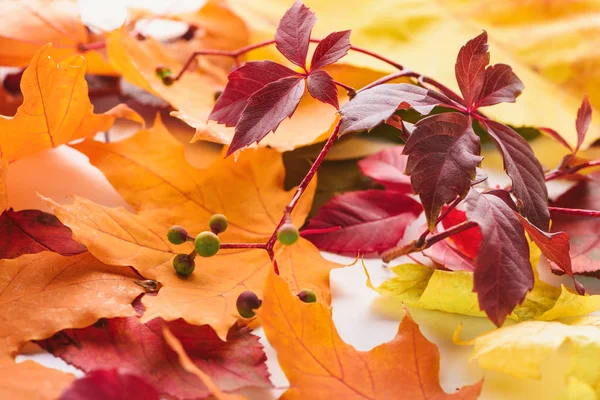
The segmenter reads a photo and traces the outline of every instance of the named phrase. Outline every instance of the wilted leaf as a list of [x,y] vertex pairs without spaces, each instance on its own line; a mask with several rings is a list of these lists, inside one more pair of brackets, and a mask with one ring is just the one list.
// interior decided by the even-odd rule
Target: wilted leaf
[[316,21],[315,14],[299,0],[297,0],[282,16],[275,34],[275,41],[277,49],[291,62],[302,68],[306,68],[306,61],[311,33]]
[[11,362],[4,364],[0,364],[0,390],[3,400],[56,400],[75,378],[72,374],[45,367],[31,360],[27,360],[20,363]]
[[331,105],[337,109],[339,108],[338,97],[338,89],[331,75],[325,71],[321,70],[316,70],[310,72],[307,78],[307,87],[308,91],[312,97],[324,103]]
[[88,326],[101,317],[107,318],[136,315],[130,304],[143,290],[133,282],[140,277],[126,267],[111,266],[103,264],[88,253],[70,257],[66,257],[53,253],[43,252],[33,255],[25,255],[13,260],[0,260],[0,304],[2,308],[2,323],[0,327],[1,359],[14,355],[23,344],[30,340],[44,339],[63,329]]
[[[418,216],[422,210],[422,206],[415,200],[402,193],[385,190],[368,190],[341,194],[333,198],[326,204],[322,206],[303,231],[303,235],[321,250],[333,252],[337,254],[371,256],[376,255],[396,245],[404,236],[405,230]],[[310,233],[311,230],[335,229],[337,226],[341,229],[325,233]]]
[[326,36],[320,41],[314,51],[311,62],[311,71],[322,68],[328,65],[335,63],[346,55],[351,46],[350,41],[351,30],[346,30],[345,31],[333,32]]
[[90,372],[84,377],[73,382],[61,396],[59,400],[99,400],[103,399],[120,400],[160,400],[160,397],[157,390],[142,377],[128,372],[122,372],[116,369],[100,369]]
[[464,387],[454,394],[446,394],[439,385],[439,353],[435,345],[427,340],[408,314],[404,318],[394,339],[367,352],[361,352],[342,341],[333,323],[331,309],[322,303],[303,303],[291,292],[284,280],[270,272],[266,282],[262,306],[258,311],[259,318],[264,328],[268,340],[277,352],[277,358],[290,383],[290,388],[283,394],[282,399],[300,399],[309,396],[313,398],[382,399],[476,399],[481,391],[482,382]]
[[71,230],[62,224],[54,215],[37,210],[24,210],[16,212],[9,208],[0,215],[0,237],[4,238],[0,246],[0,259],[10,259],[18,257],[23,254],[31,254],[46,251],[52,251],[66,256],[79,254],[86,251],[85,246],[73,240]]
[[169,395],[179,398],[200,398],[209,397],[210,390],[198,379],[184,370],[177,361],[177,356],[165,341],[162,331],[164,324],[181,341],[184,348],[195,364],[209,375],[220,388],[226,391],[235,391],[245,387],[270,387],[263,348],[256,337],[246,328],[232,328],[227,335],[227,342],[222,341],[209,325],[199,326],[191,325],[182,320],[166,322],[159,318],[142,325],[137,317],[103,320],[86,328],[62,331],[51,338],[37,343],[47,350],[74,366],[88,373],[97,369],[122,369],[145,378],[161,395]]
[[92,136],[98,132],[108,130],[116,118],[128,118],[143,124],[143,118],[126,106],[120,105],[103,114],[93,114],[93,108],[88,97],[88,88],[85,79],[86,61],[80,56],[73,56],[57,64],[50,56],[51,45],[46,45],[35,54],[29,66],[23,74],[21,84],[24,100],[13,118],[0,116],[0,146],[4,159],[10,162],[42,150],[56,147],[78,138]]
[[394,146],[394,147],[382,150],[359,161],[358,165],[362,173],[385,187],[386,189],[408,194],[412,193],[412,188],[409,177],[404,174],[406,167],[408,157],[403,154],[403,146]]

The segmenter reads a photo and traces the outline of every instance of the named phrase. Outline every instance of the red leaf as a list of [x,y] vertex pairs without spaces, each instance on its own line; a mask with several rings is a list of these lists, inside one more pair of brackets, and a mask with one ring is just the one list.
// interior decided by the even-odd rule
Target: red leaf
[[555,263],[560,269],[566,273],[573,279],[575,288],[579,294],[583,295],[585,292],[584,287],[575,279],[572,268],[570,254],[570,239],[568,234],[564,232],[548,233],[542,231],[530,223],[518,213],[515,213],[520,222],[531,238],[550,261]]
[[227,126],[235,126],[238,122],[247,103],[250,96],[258,91],[268,84],[282,78],[297,75],[296,72],[280,64],[270,61],[260,61],[256,62],[248,62],[236,69],[229,75],[227,84],[223,92],[217,101],[208,119],[214,120]]
[[207,397],[210,393],[197,377],[185,371],[178,362],[176,354],[163,339],[162,327],[165,323],[174,335],[181,341],[187,353],[197,366],[209,375],[223,391],[234,391],[244,387],[269,387],[270,383],[265,363],[266,357],[257,338],[246,328],[230,330],[227,342],[221,341],[210,325],[198,326],[191,325],[182,320],[165,322],[159,318],[142,325],[136,317],[103,320],[85,329],[65,330],[46,340],[38,342],[42,347],[71,364],[87,372],[100,368],[120,368],[144,377],[164,395],[169,395],[181,398],[198,398]]
[[0,236],[2,240],[0,244],[0,259],[12,259],[24,254],[33,254],[45,251],[52,251],[67,256],[83,253],[87,250],[85,246],[75,241],[72,237],[72,231],[61,223],[54,215],[37,210],[24,210],[17,212],[10,209],[4,211],[0,216]]
[[414,192],[419,195],[424,208],[430,230],[433,229],[442,206],[452,201],[458,196],[464,197],[468,193],[472,181],[476,175],[476,169],[481,161],[479,137],[473,131],[470,117],[457,113],[443,113],[426,118],[416,123],[416,128],[409,138],[404,148],[404,154],[408,155],[408,161],[405,173],[411,176],[411,181]]
[[578,141],[576,149],[574,151],[576,154],[582,144],[584,140],[590,124],[592,117],[592,109],[587,95],[585,95],[581,105],[578,111],[576,121],[576,129],[578,136]]
[[505,319],[517,305],[522,303],[528,291],[533,288],[534,277],[529,258],[529,248],[523,227],[513,212],[514,204],[508,192],[499,190],[489,192],[481,194],[472,189],[466,201],[468,207],[467,214],[468,218],[479,225],[483,237],[479,253],[475,260],[476,267],[474,274],[474,290],[478,295],[479,306],[497,326],[502,325]]
[[73,382],[69,388],[61,395],[60,400],[104,400],[108,399],[115,400],[160,400],[157,390],[142,378],[133,374],[120,372],[116,369],[100,370],[94,371],[79,379]]
[[295,111],[304,93],[305,85],[303,76],[291,76],[270,83],[251,96],[236,127],[234,136],[228,151],[227,156],[241,148],[248,146],[263,139],[270,131],[274,132],[282,121],[287,117],[291,117]]
[[441,269],[452,271],[474,271],[475,267],[474,260],[470,258],[453,246],[447,239],[439,242],[424,250],[423,249],[423,254],[441,266]]
[[311,71],[322,68],[326,66],[334,63],[346,55],[351,46],[350,41],[351,30],[347,30],[345,31],[335,32],[331,33],[319,42],[313,54],[311,62]]
[[496,143],[503,156],[505,170],[512,182],[512,191],[514,195],[520,202],[521,213],[533,224],[544,231],[548,231],[549,227],[550,215],[548,209],[548,196],[543,169],[526,140],[508,126],[492,121],[486,121],[488,133]]
[[376,190],[366,190],[368,191],[349,192],[334,197],[320,209],[317,215],[311,219],[306,230],[342,227],[338,231],[322,234],[312,234],[304,236],[321,250],[347,255],[355,255],[359,253],[363,255],[379,254],[395,245],[403,238],[405,230],[417,217],[422,210],[421,205],[410,197],[397,192]]
[[487,38],[487,34],[484,30],[480,35],[469,41],[460,49],[455,66],[455,73],[458,84],[464,99],[467,106],[472,106],[479,97],[483,89],[486,75],[485,69],[489,62],[490,58],[488,50]]
[[398,108],[407,108],[411,107],[421,114],[426,115],[436,106],[440,104],[448,104],[452,102],[441,94],[410,84],[382,84],[361,92],[341,108],[342,122],[339,135],[355,132],[370,130],[389,119]]
[[338,96],[338,89],[331,75],[325,71],[321,70],[315,70],[310,72],[307,79],[307,85],[310,95],[321,102],[331,105],[337,109],[339,109]]
[[306,59],[308,51],[311,32],[316,20],[315,14],[299,0],[297,0],[286,12],[283,16],[275,33],[275,41],[277,49],[291,62],[303,68],[306,68]]
[[538,128],[539,131],[545,134],[559,143],[564,146],[571,151],[573,151],[573,149],[569,143],[556,131],[551,128],[542,127]]
[[394,147],[382,150],[357,162],[362,174],[370,177],[378,183],[386,187],[386,189],[402,193],[412,194],[412,188],[409,177],[404,174],[408,157],[402,154],[404,146],[394,146]]
[[524,86],[521,80],[515,75],[510,66],[503,64],[496,64],[485,69],[485,74],[483,87],[476,104],[475,108],[497,104],[503,102],[515,102],[517,97],[522,93]]

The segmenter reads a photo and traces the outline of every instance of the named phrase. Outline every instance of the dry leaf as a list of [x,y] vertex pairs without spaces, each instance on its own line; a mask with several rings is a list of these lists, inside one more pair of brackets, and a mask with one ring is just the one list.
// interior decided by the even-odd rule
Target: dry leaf
[[75,378],[72,374],[67,373],[45,367],[31,360],[27,360],[20,363],[11,362],[0,366],[0,391],[3,400],[54,400],[58,398],[65,388],[67,388]]
[[305,398],[322,399],[340,398],[349,399],[405,399],[409,400],[426,399],[476,399],[481,391],[482,382],[464,387],[454,394],[446,394],[439,385],[439,353],[435,345],[427,340],[409,315],[405,316],[394,339],[367,352],[361,352],[342,341],[332,321],[331,309],[323,303],[304,303],[295,296],[282,278],[270,272],[265,285],[263,302],[258,314],[269,342],[277,352],[277,358],[291,385],[281,399],[301,399]]

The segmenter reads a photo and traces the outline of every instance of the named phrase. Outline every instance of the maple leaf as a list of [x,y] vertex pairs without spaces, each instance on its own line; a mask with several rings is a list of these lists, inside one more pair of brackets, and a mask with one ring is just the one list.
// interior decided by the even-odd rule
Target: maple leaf
[[507,316],[511,313],[515,306],[523,302],[528,291],[533,288],[534,277],[529,257],[530,253],[523,227],[513,212],[514,204],[508,192],[499,190],[479,194],[476,190],[472,190],[466,200],[468,208],[467,213],[468,219],[478,224],[483,238],[475,263],[474,286],[473,290],[478,294],[479,306],[497,326],[501,326]]
[[331,33],[321,40],[316,47],[311,60],[311,72],[323,68],[328,65],[335,63],[346,55],[351,46],[350,41],[351,30],[346,30],[345,31],[335,32]]
[[11,362],[4,364],[0,363],[0,391],[4,400],[56,400],[75,378],[72,374],[66,373],[55,369],[47,368],[31,360],[26,360],[19,363]]
[[121,372],[117,369],[100,369],[89,372],[86,376],[75,381],[62,393],[59,400],[79,400],[102,399],[127,400],[159,400],[160,398],[158,391],[141,377],[129,372]]
[[25,255],[12,260],[0,260],[0,302],[3,312],[3,322],[0,328],[0,340],[2,350],[0,360],[12,356],[25,343],[30,340],[44,339],[63,329],[88,326],[101,317],[115,317],[136,315],[130,304],[143,291],[135,282],[139,277],[128,268],[105,265],[88,253],[67,257],[53,253],[43,252],[32,255]]
[[[403,237],[406,229],[418,216],[422,210],[421,205],[410,197],[400,193],[384,190],[368,190],[366,191],[348,192],[334,197],[327,203],[322,206],[303,231],[303,235],[321,250],[334,252],[338,254],[371,256],[382,252],[396,245]],[[323,234],[309,232],[312,230],[323,230],[337,227],[341,229]]]
[[427,340],[408,313],[404,318],[394,339],[367,352],[361,352],[342,341],[333,323],[331,309],[323,303],[304,303],[290,292],[290,287],[279,277],[271,272],[266,280],[262,305],[258,312],[259,318],[269,341],[276,351],[278,360],[292,387],[283,394],[282,399],[299,399],[310,395],[314,398],[343,397],[350,399],[411,399],[443,398],[476,399],[481,391],[482,382],[462,388],[454,394],[446,394],[439,385],[439,353],[435,345]]
[[[187,279],[178,278],[171,262],[175,254],[192,251],[193,245],[189,243],[176,247],[167,242],[166,233],[170,225],[182,225],[194,233],[206,230],[208,218],[216,213],[226,214],[230,226],[221,236],[221,242],[266,242],[276,227],[282,212],[293,196],[293,191],[283,191],[284,169],[281,155],[275,151],[266,149],[244,152],[237,161],[230,159],[220,160],[204,171],[193,168],[184,160],[184,146],[171,136],[157,119],[152,130],[141,130],[134,136],[120,142],[105,144],[89,140],[73,146],[89,157],[136,212],[132,213],[122,208],[108,208],[77,197],[72,205],[61,206],[48,199],[44,200],[62,222],[73,230],[74,238],[87,246],[90,252],[103,261],[117,265],[131,265],[145,277],[159,281],[163,286],[156,297],[145,296],[143,303],[147,307],[143,320],[148,321],[155,317],[173,320],[181,317],[195,325],[210,324],[223,339],[238,317],[235,307],[236,298],[243,290],[252,290],[260,295],[265,275],[272,265],[266,252],[259,249],[221,250],[216,257],[199,260],[195,273]],[[329,270],[337,266],[321,258],[316,248],[305,240],[300,240],[295,246],[276,247],[275,254],[281,273],[300,290],[305,287],[311,288],[325,301],[329,301]],[[315,188],[315,181],[308,188],[292,214],[294,225],[301,226],[309,210]]]
[[105,319],[87,328],[61,331],[51,338],[37,343],[45,349],[69,363],[86,372],[101,368],[105,369],[120,368],[143,377],[163,395],[170,395],[179,398],[206,398],[210,393],[200,380],[189,374],[178,365],[177,356],[169,347],[163,338],[162,329],[164,325],[182,342],[184,348],[197,366],[207,372],[221,389],[228,391],[235,391],[245,387],[270,387],[263,349],[256,336],[252,335],[247,328],[232,328],[227,335],[227,342],[221,341],[213,329],[207,325],[201,326],[191,325],[182,320],[166,322],[159,318],[154,319],[142,325],[137,317]]
[[402,153],[408,155],[407,167],[405,173],[411,176],[411,181],[414,192],[419,195],[424,208],[430,231],[434,228],[440,211],[443,205],[452,201],[458,196],[463,197],[467,194],[476,175],[476,168],[481,162],[479,137],[473,131],[470,117],[457,113],[445,113],[426,118],[418,122],[414,131],[409,138]]
[[358,161],[358,166],[363,175],[368,176],[376,182],[382,185],[388,190],[404,193],[412,193],[412,188],[409,177],[404,174],[408,157],[403,154],[403,146],[395,146],[390,148],[382,150],[376,153],[366,157]]
[[5,240],[0,246],[0,259],[12,259],[24,254],[31,254],[46,251],[52,251],[66,256],[79,254],[86,251],[85,246],[73,240],[71,230],[62,224],[54,215],[37,210],[24,210],[17,212],[7,209],[0,216],[0,234]]
[[275,41],[277,49],[291,62],[306,70],[306,59],[308,51],[311,32],[315,24],[316,20],[315,14],[299,0],[297,0],[286,12],[282,17],[275,33]]
[[106,131],[111,127],[116,118],[126,118],[143,123],[143,119],[136,113],[124,105],[120,105],[102,114],[93,114],[93,108],[88,97],[88,88],[85,79],[86,62],[82,56],[73,56],[57,64],[50,56],[51,45],[45,45],[35,55],[22,75],[21,86],[24,100],[14,117],[0,116],[0,146],[4,159],[10,162],[45,149],[53,148],[78,138],[91,136],[100,131]]

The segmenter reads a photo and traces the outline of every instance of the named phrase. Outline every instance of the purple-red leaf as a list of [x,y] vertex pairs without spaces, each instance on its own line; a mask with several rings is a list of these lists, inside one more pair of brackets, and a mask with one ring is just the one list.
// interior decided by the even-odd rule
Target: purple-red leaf
[[429,229],[433,229],[442,206],[454,200],[457,196],[464,197],[469,191],[472,181],[476,175],[476,169],[482,159],[480,155],[480,139],[473,131],[470,117],[457,113],[443,113],[426,118],[418,122],[415,129],[409,138],[404,148],[404,154],[409,155],[405,173],[411,176],[411,181],[414,192],[420,196],[428,223]]
[[440,104],[448,104],[452,102],[441,94],[410,84],[382,84],[361,92],[341,108],[342,122],[339,135],[355,132],[370,130],[389,119],[398,108],[407,108],[411,107],[421,114],[426,115],[436,106]]
[[540,249],[545,256],[559,268],[573,279],[575,288],[579,294],[583,295],[585,292],[584,287],[575,279],[572,268],[570,253],[570,239],[568,234],[564,232],[547,233],[534,226],[516,212],[515,214],[530,237]]
[[578,137],[577,146],[573,153],[577,153],[577,152],[583,143],[591,122],[592,116],[592,109],[587,95],[585,95],[581,105],[578,111],[576,121],[576,129]]
[[412,188],[409,177],[404,174],[406,167],[408,157],[402,154],[403,150],[403,146],[394,146],[369,156],[359,161],[358,165],[362,173],[371,178],[378,183],[386,187],[386,189],[403,193],[412,193]]
[[305,85],[303,76],[291,76],[269,83],[249,98],[248,103],[236,127],[234,136],[228,151],[227,156],[238,150],[261,140],[270,132],[274,132],[282,121],[287,117],[291,117],[295,111],[304,93]]
[[460,49],[455,66],[455,73],[458,84],[464,99],[467,106],[472,106],[479,97],[483,90],[486,74],[485,70],[490,60],[487,41],[487,34],[484,30],[480,35],[469,41]]
[[574,150],[571,146],[558,132],[551,128],[543,127],[538,128],[538,130],[544,134],[545,134],[565,147],[572,152]]
[[231,72],[228,78],[228,82],[223,92],[217,101],[209,117],[209,118],[227,126],[235,126],[238,122],[247,103],[250,96],[258,91],[268,84],[282,78],[297,75],[296,72],[280,64],[270,61],[258,61],[256,62],[248,62]]
[[329,104],[339,110],[338,95],[338,89],[332,77],[328,72],[321,70],[315,70],[310,72],[307,79],[307,85],[308,91],[312,97],[324,103]]
[[549,227],[550,215],[548,209],[548,196],[543,169],[526,140],[508,126],[492,121],[486,121],[487,131],[499,148],[503,157],[505,170],[512,182],[512,191],[514,195],[520,202],[519,207],[523,215],[534,225],[544,231],[548,231]]
[[470,258],[452,245],[448,240],[443,240],[422,251],[423,254],[435,262],[440,265],[440,269],[452,271],[474,271],[475,267],[474,260]]
[[516,208],[508,192],[499,190],[489,192],[481,194],[472,189],[466,200],[468,208],[467,213],[468,219],[475,222],[479,225],[483,238],[478,255],[475,260],[474,285],[474,290],[478,295],[479,306],[497,326],[502,325],[505,319],[517,305],[522,303],[528,291],[532,290],[534,283],[534,277],[529,258],[530,254],[528,244],[523,227],[513,212]]
[[69,388],[61,395],[60,400],[104,400],[108,399],[115,400],[159,400],[160,397],[156,389],[142,378],[127,372],[120,372],[116,369],[111,369],[107,370],[96,370],[73,382]]
[[351,30],[347,30],[345,31],[335,32],[331,33],[319,42],[313,54],[311,62],[311,71],[322,68],[326,66],[334,63],[346,55],[351,46],[350,41]]
[[50,338],[39,342],[45,349],[69,363],[87,372],[102,368],[120,368],[144,377],[164,395],[174,396],[178,398],[206,398],[210,393],[207,387],[195,376],[185,371],[178,362],[176,354],[163,339],[162,327],[165,323],[170,330],[182,343],[187,353],[196,365],[211,377],[217,386],[225,391],[234,391],[244,387],[269,387],[270,383],[265,362],[266,358],[258,338],[245,328],[231,328],[225,343],[221,340],[209,325],[199,326],[191,325],[182,320],[165,322],[159,318],[142,325],[137,317],[102,320],[87,328],[62,331]]
[[286,12],[283,16],[275,33],[275,41],[277,49],[292,63],[305,69],[306,66],[306,59],[308,51],[311,32],[316,20],[315,14],[299,0],[297,0]]
[[334,197],[320,209],[317,215],[311,219],[305,230],[317,230],[340,227],[340,230],[328,233],[303,235],[321,250],[347,255],[370,255],[379,254],[395,245],[403,238],[405,230],[417,217],[422,210],[421,205],[410,197],[398,192],[375,190],[349,192]]
[[71,230],[60,222],[54,215],[37,210],[24,210],[17,212],[10,209],[4,211],[0,216],[0,259],[12,259],[24,254],[32,254],[44,251],[51,251],[67,256],[79,254],[86,251],[86,247],[73,239]]
[[515,102],[517,97],[522,93],[524,86],[522,82],[514,73],[510,66],[503,64],[497,64],[488,67],[485,71],[484,82],[483,87],[476,103],[475,108],[497,104],[503,102]]

